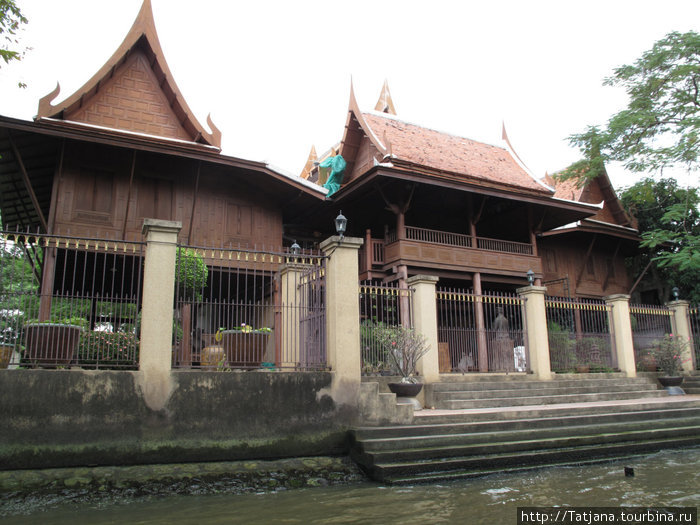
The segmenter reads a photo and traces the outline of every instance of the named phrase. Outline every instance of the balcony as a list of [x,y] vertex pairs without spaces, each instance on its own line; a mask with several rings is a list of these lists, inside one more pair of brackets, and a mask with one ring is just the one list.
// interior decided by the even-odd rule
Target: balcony
[[534,253],[533,245],[529,244],[505,240],[477,237],[456,233],[406,226],[404,239],[398,239],[395,232],[390,232],[385,239],[373,239],[368,237],[360,253],[360,272],[386,272],[399,263],[412,267],[419,267],[439,270],[494,273],[502,275],[521,276],[530,268],[538,275],[542,270],[540,259]]

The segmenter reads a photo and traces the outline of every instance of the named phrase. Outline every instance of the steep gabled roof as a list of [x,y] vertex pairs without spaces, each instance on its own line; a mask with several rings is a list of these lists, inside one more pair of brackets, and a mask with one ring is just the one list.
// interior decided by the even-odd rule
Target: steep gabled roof
[[432,169],[438,172],[449,172],[476,183],[480,181],[499,184],[544,194],[551,195],[551,191],[526,172],[506,149],[412,124],[386,114],[364,113],[362,117],[374,136],[383,138],[384,145],[391,150],[392,162],[396,164],[398,160]]
[[589,219],[615,226],[637,229],[637,223],[624,209],[610,181],[607,171],[603,169],[602,173],[592,180],[581,186],[574,180],[558,181],[550,176],[546,176],[546,182],[555,188],[555,197],[580,202],[595,204],[603,202],[603,208]]
[[50,103],[59,95],[60,86],[39,101],[37,120],[47,118],[100,125],[115,129],[177,139],[221,148],[221,134],[208,116],[207,123],[213,133],[207,132],[194,116],[181,93],[167,64],[156,31],[150,0],[144,0],[140,12],[121,45],[97,73],[80,88],[61,103],[54,106]]
[[512,191],[523,191],[549,197],[553,193],[551,189],[528,173],[507,149],[471,140],[417,125],[398,119],[393,113],[394,108],[386,81],[376,105],[382,112],[363,112],[359,109],[351,83],[349,107],[340,151],[347,163],[347,182],[354,180],[373,165],[365,163],[361,166],[355,166],[356,157],[361,148],[369,148],[375,163],[389,162],[397,168],[417,169],[436,178],[444,176],[477,185],[499,186]]

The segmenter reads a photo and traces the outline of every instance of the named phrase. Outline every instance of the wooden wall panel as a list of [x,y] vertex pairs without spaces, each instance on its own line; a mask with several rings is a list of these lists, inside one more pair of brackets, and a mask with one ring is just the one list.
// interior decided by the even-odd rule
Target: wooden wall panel
[[124,238],[128,240],[142,240],[142,225],[145,218],[181,221],[183,226],[178,241],[186,243],[193,219],[191,244],[198,246],[263,246],[277,250],[281,248],[283,228],[281,212],[265,192],[265,188],[251,188],[242,176],[233,169],[202,167],[194,218],[191,220],[197,164],[186,160],[138,152],[131,191],[129,185],[133,156],[132,151],[104,146],[73,144],[66,149],[63,174],[58,183],[54,231],[59,234],[120,239],[125,229]]

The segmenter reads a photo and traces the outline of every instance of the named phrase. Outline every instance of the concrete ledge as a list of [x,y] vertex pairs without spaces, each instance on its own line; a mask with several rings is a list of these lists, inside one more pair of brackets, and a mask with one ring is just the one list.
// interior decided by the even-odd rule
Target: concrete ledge
[[[129,491],[131,498],[135,489],[144,494],[157,495],[204,493],[225,493],[234,494],[254,491],[329,485],[359,481],[365,479],[356,466],[346,457],[307,457],[265,461],[254,460],[230,462],[202,463],[185,463],[162,465],[144,465],[124,467],[93,467],[29,470],[0,471],[0,500],[3,494],[11,494],[12,503],[20,509],[25,505],[21,500],[23,495],[31,496],[34,506],[41,493],[46,495],[58,493],[66,499],[66,491],[80,491],[80,496],[90,499],[119,496],[120,492]],[[49,497],[49,503],[56,500]]]

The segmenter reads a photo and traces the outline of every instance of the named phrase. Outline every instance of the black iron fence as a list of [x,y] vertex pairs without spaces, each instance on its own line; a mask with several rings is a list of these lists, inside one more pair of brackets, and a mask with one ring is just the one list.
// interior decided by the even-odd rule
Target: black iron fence
[[479,296],[468,290],[443,288],[437,290],[438,343],[439,368],[441,373],[455,372],[516,371],[528,371],[528,362],[523,319],[523,300],[515,294],[490,292]]
[[142,243],[1,231],[0,236],[0,366],[103,369],[137,369],[139,360],[139,318],[144,247]]
[[652,354],[654,350],[665,335],[673,333],[672,312],[668,307],[660,305],[630,304],[630,316],[636,365],[638,370],[645,370],[654,371],[658,367]]
[[179,246],[176,265],[176,304],[173,328],[173,368],[202,368],[212,370],[247,369],[318,370],[327,368],[325,318],[325,275],[326,257],[316,253],[296,254],[235,248],[211,248]]
[[363,375],[390,374],[398,373],[385,349],[380,344],[382,330],[403,326],[409,328],[413,328],[413,289],[401,288],[398,283],[381,284],[368,281],[360,282],[359,292],[360,310],[360,337]]
[[545,301],[551,370],[558,373],[571,372],[585,373],[611,371],[617,368],[617,363],[613,337],[611,331],[610,308],[603,300],[562,297],[546,297]]

